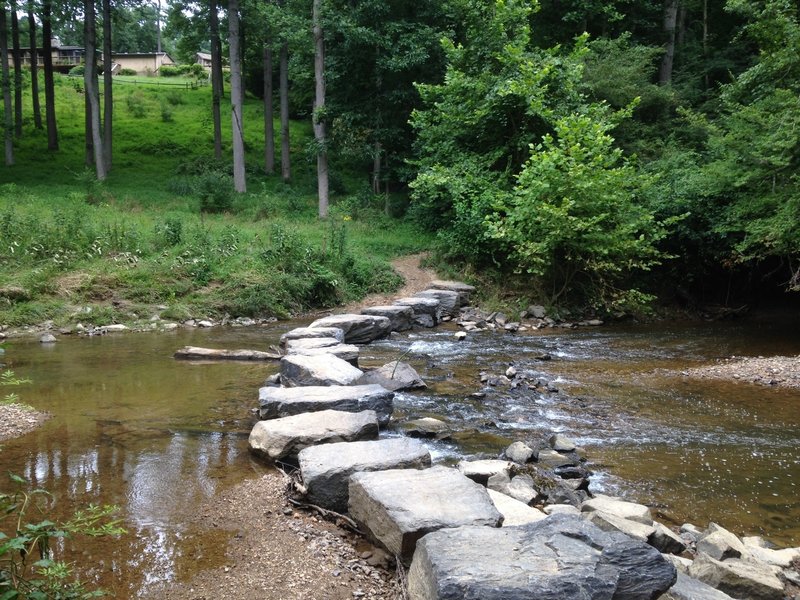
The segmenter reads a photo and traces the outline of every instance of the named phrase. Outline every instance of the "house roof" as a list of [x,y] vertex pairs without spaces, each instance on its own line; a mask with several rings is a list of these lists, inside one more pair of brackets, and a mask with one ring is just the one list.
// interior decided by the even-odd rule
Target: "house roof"
[[112,53],[112,57],[144,57],[165,56],[173,59],[168,53],[164,52],[151,52],[147,53]]
[[210,61],[211,59],[211,53],[197,52],[196,55],[199,59],[206,60]]

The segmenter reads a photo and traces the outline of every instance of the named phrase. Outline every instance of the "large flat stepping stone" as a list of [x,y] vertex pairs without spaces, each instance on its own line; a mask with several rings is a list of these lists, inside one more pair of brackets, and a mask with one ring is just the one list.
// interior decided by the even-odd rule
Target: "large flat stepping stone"
[[438,300],[440,304],[440,314],[454,317],[458,315],[461,304],[461,294],[454,291],[444,290],[428,289],[415,294],[416,297],[431,298]]
[[359,525],[392,554],[400,556],[405,561],[410,560],[417,542],[425,534],[439,529],[469,525],[500,527],[503,518],[492,502],[485,488],[467,478],[455,469],[441,466],[420,471],[412,470],[393,470],[357,473],[351,476],[349,488],[349,512]]
[[378,306],[366,307],[361,310],[362,315],[381,316],[388,318],[390,322],[390,327],[392,331],[404,331],[412,328],[413,318],[413,308],[406,306],[390,305]]
[[632,502],[625,501],[614,497],[597,494],[594,498],[586,501],[581,505],[582,512],[588,512],[599,511],[611,514],[621,518],[630,520],[650,526],[653,524],[653,518],[651,512],[647,506]]
[[315,356],[329,354],[337,357],[348,362],[354,366],[358,367],[359,347],[351,344],[344,344],[335,338],[325,337],[323,338],[311,338],[292,340],[288,340],[285,346],[286,350],[286,354],[298,354],[308,356]]
[[345,339],[343,330],[337,327],[318,327],[314,328],[306,327],[301,327],[289,331],[283,334],[280,339],[280,345],[285,348],[288,341],[294,340],[320,338],[334,338],[343,343]]
[[393,302],[395,305],[411,307],[413,311],[413,324],[428,328],[436,326],[440,321],[441,314],[440,311],[440,304],[438,300],[434,298],[415,297],[399,298]]
[[503,527],[523,525],[544,519],[548,516],[543,512],[509,496],[503,493],[488,489],[489,496],[497,509],[503,516]]
[[259,389],[259,419],[273,419],[311,412],[316,412],[330,409],[339,411],[356,412],[371,410],[376,413],[380,425],[387,425],[392,415],[394,393],[378,385],[358,385],[354,386],[316,386],[285,388],[273,387],[263,387]]
[[248,444],[252,452],[272,460],[280,460],[297,454],[302,450],[313,445],[377,439],[379,430],[377,416],[374,411],[365,411],[357,413],[329,410],[297,415],[271,420],[257,422],[250,434]]
[[391,332],[391,325],[389,319],[381,316],[346,314],[332,315],[313,321],[308,328],[332,327],[341,329],[344,333],[344,342],[354,344],[366,344],[378,339],[385,337]]
[[532,599],[539,600],[654,600],[673,585],[676,579],[676,568],[651,547],[618,534],[607,534],[575,515],[554,515],[537,522],[522,526],[497,529],[485,527],[463,527],[439,530],[425,536],[418,543],[408,578],[409,597],[415,600],[462,600],[466,598],[488,600]]
[[431,466],[431,454],[420,442],[406,438],[390,438],[382,440],[332,444],[307,448],[299,453],[298,460],[308,499],[312,503],[337,512],[344,513],[348,510],[348,488],[350,475],[359,472],[380,471],[390,469],[422,469]]
[[475,287],[462,282],[454,281],[434,280],[428,286],[429,289],[447,290],[457,292],[461,295],[461,306],[465,306],[469,304],[470,296],[475,291]]
[[346,361],[329,354],[313,356],[295,354],[284,356],[281,360],[281,367],[280,372],[282,386],[291,387],[341,385],[350,385],[356,383],[363,374],[363,372]]

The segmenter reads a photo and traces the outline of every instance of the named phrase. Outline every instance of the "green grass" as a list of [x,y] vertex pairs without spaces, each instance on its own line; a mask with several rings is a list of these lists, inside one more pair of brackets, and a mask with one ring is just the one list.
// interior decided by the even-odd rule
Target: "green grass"
[[[304,153],[311,136],[309,123],[291,124],[293,179],[289,184],[261,172],[263,118],[259,101],[248,98],[244,113],[248,168],[248,193],[237,195],[230,190],[230,165],[213,161],[209,87],[192,89],[152,86],[114,85],[114,166],[106,182],[98,183],[84,162],[83,99],[82,80],[63,77],[56,80],[60,151],[47,152],[45,133],[26,124],[23,138],[16,142],[16,166],[0,168],[0,324],[18,326],[52,320],[59,324],[129,322],[159,313],[166,318],[186,318],[190,316],[287,316],[312,308],[330,306],[376,291],[390,291],[400,283],[387,264],[392,257],[426,249],[432,240],[407,221],[383,216],[382,201],[363,190],[366,175],[333,163],[345,186],[341,194],[332,198],[331,217],[326,223],[317,219],[315,169]],[[226,157],[229,153],[230,123],[224,119]],[[397,197],[392,204],[402,205],[405,199]],[[201,205],[218,212],[200,212]],[[7,292],[22,289],[23,295]]]

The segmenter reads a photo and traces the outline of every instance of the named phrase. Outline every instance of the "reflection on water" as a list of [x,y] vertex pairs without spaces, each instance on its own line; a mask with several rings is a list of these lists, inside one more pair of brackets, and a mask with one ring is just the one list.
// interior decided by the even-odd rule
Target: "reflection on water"
[[[751,385],[685,379],[680,371],[728,355],[800,354],[800,327],[785,320],[777,322],[610,327],[529,334],[476,333],[457,343],[448,327],[379,342],[362,349],[362,364],[378,365],[405,355],[431,386],[422,392],[397,394],[396,417],[443,417],[459,431],[451,441],[430,443],[436,461],[449,461],[465,455],[495,456],[512,440],[540,439],[553,431],[565,432],[586,447],[598,473],[592,486],[652,503],[665,521],[704,524],[713,519],[740,533],[761,533],[782,545],[800,545],[800,437],[800,393]],[[23,400],[55,416],[43,428],[2,445],[0,469],[19,473],[54,494],[54,514],[63,516],[88,503],[118,503],[128,535],[119,540],[67,542],[66,551],[74,546],[85,576],[122,597],[136,597],[164,580],[187,580],[195,571],[224,564],[227,533],[193,528],[188,519],[203,501],[264,467],[249,457],[246,446],[259,384],[278,367],[273,364],[175,362],[171,357],[176,348],[187,345],[267,350],[293,322],[269,328],[196,330],[154,335],[119,335],[88,339],[63,339],[50,349],[33,342],[12,342],[4,358],[18,375],[34,382],[18,390]],[[501,374],[511,365],[543,384],[535,389],[483,389],[478,372]],[[545,382],[555,382],[560,391],[548,390]]]

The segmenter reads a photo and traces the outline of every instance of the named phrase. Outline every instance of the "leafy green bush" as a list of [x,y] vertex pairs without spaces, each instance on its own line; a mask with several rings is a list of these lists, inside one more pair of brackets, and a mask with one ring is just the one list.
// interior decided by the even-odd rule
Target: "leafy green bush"
[[144,93],[140,90],[136,90],[126,97],[126,103],[128,110],[133,117],[138,118],[145,118],[148,113],[146,99]]
[[194,63],[196,64],[185,64],[177,65],[178,74],[183,75],[192,76],[200,78],[208,75],[202,65]]
[[125,76],[135,76],[138,74],[136,70],[128,68],[123,68],[119,71],[118,75]]
[[194,191],[200,201],[200,208],[202,212],[213,213],[219,213],[227,211],[231,208],[233,197],[233,184],[232,177],[226,173],[213,170],[209,170],[196,178]]
[[169,90],[164,96],[165,101],[173,106],[185,105],[187,100],[184,92],[177,90]]
[[68,74],[70,77],[74,77],[83,76],[85,72],[85,65],[76,65],[69,70]]
[[159,70],[159,76],[164,77],[176,77],[182,75],[178,67],[167,65],[163,65]]

